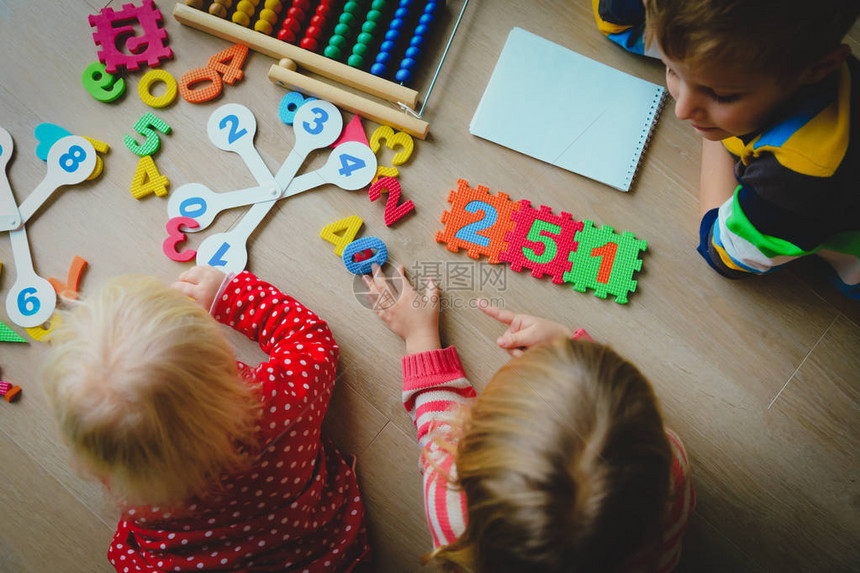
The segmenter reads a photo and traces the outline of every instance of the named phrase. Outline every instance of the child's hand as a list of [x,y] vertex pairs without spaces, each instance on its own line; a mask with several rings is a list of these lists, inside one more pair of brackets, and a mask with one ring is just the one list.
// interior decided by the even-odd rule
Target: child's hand
[[199,265],[187,270],[180,275],[178,280],[171,285],[172,288],[188,296],[208,311],[211,307],[215,297],[226,275],[221,271],[209,266],[201,266]]
[[515,357],[522,355],[524,350],[538,344],[562,337],[570,338],[574,333],[571,329],[563,325],[550,320],[523,314],[516,314],[508,310],[492,307],[487,304],[478,304],[479,308],[486,314],[507,325],[507,330],[497,340],[497,344]]
[[397,271],[402,286],[399,294],[393,289],[378,265],[373,265],[373,278],[365,275],[363,279],[370,292],[367,299],[373,304],[373,309],[390,330],[405,340],[407,355],[441,348],[438,325],[439,317],[439,300],[438,287],[432,279],[427,280],[426,295],[421,295],[416,292],[405,276],[405,270],[403,266],[398,267]]

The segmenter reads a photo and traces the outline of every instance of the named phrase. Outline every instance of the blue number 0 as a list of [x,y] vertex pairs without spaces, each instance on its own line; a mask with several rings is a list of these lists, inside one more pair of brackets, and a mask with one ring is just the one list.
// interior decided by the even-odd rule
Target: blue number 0
[[235,141],[248,133],[246,128],[237,131],[239,124],[239,119],[236,115],[232,114],[226,116],[220,121],[219,126],[221,129],[225,129],[227,123],[230,123],[230,130],[228,134],[228,143],[232,144]]
[[317,135],[322,132],[324,124],[329,118],[329,114],[323,109],[318,107],[310,110],[315,113],[314,123],[313,128],[308,122],[304,122],[303,125],[304,129],[311,135]]
[[366,166],[366,162],[359,158],[358,158],[345,153],[339,156],[341,163],[341,167],[338,171],[339,174],[348,177],[356,170],[364,168]]
[[483,201],[473,200],[466,205],[464,209],[470,213],[476,213],[480,211],[484,213],[484,217],[459,229],[455,234],[456,238],[486,247],[490,245],[490,239],[476,233],[494,225],[498,218],[497,210],[491,205]]

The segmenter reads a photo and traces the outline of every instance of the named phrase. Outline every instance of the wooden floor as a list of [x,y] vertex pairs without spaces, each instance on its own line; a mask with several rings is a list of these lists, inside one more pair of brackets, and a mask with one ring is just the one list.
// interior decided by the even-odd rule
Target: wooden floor
[[[251,238],[249,268],[297,297],[328,320],[342,348],[341,374],[325,427],[344,451],[357,455],[359,477],[367,505],[378,572],[420,571],[420,556],[432,545],[423,514],[414,430],[400,402],[400,357],[404,347],[353,295],[353,280],[317,233],[325,224],[354,213],[366,222],[363,234],[383,238],[393,259],[411,268],[472,262],[434,242],[448,193],[459,178],[636,234],[649,242],[638,289],[626,306],[506,269],[503,282],[472,288],[443,281],[448,302],[465,308],[447,310],[442,316],[443,340],[458,347],[472,380],[480,389],[507,357],[492,344],[501,328],[467,304],[477,296],[501,299],[507,308],[556,318],[585,328],[639,365],[654,384],[669,424],[682,436],[691,455],[698,502],[686,539],[681,572],[846,572],[860,569],[860,309],[808,274],[806,265],[750,282],[731,282],[716,276],[696,254],[700,142],[667,107],[632,193],[626,194],[471,136],[467,127],[510,29],[516,25],[612,66],[662,84],[662,65],[622,52],[596,31],[589,2],[487,0],[470,4],[424,116],[431,122],[431,138],[420,142],[400,175],[405,197],[415,202],[416,212],[391,229],[384,226],[382,204],[368,202],[366,194],[327,187],[280,203]],[[75,254],[90,261],[80,290],[91,293],[110,275],[147,272],[169,281],[189,265],[168,261],[162,253],[167,198],[132,199],[129,189],[137,158],[121,142],[141,115],[152,110],[173,127],[154,159],[173,187],[201,181],[220,192],[254,184],[239,157],[213,148],[205,134],[206,118],[220,103],[237,102],[252,108],[258,120],[256,143],[270,169],[282,163],[293,143],[292,131],[277,120],[277,107],[285,91],[266,80],[271,58],[252,53],[245,67],[246,77],[213,102],[196,106],[179,99],[170,109],[150,110],[135,93],[142,72],[131,74],[126,95],[114,104],[98,103],[81,88],[80,74],[97,57],[86,16],[105,6],[99,0],[0,0],[0,124],[13,135],[17,154],[6,170],[19,203],[43,179],[46,164],[36,158],[33,130],[42,121],[110,143],[102,178],[59,192],[27,225],[36,269],[45,277],[64,278]],[[70,467],[36,376],[43,343],[0,344],[0,378],[23,386],[23,400],[0,407],[0,572],[108,572],[105,554],[117,515],[96,484],[79,478]],[[178,78],[230,44],[178,24],[170,14],[173,2],[158,0],[175,57],[162,67]],[[461,3],[449,1],[445,22],[417,87],[424,92]],[[8,238],[0,236],[0,298],[5,298],[16,277]],[[242,214],[240,209],[221,217],[215,230],[225,230]],[[259,361],[259,352],[240,342],[240,357]],[[850,45],[860,54],[860,29],[855,26]]]

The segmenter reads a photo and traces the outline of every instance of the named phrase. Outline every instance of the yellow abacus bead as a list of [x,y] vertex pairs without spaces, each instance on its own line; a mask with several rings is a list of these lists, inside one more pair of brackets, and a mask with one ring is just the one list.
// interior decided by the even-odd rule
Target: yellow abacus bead
[[255,23],[254,28],[255,30],[264,34],[269,35],[272,33],[273,27],[270,23],[262,19],[260,19]]
[[237,10],[245,13],[249,16],[253,15],[256,8],[255,4],[248,0],[241,0],[237,5]]
[[227,14],[227,8],[223,5],[218,3],[214,3],[209,6],[209,13],[216,16],[220,18],[226,18]]
[[271,10],[277,14],[282,10],[282,3],[278,0],[266,0],[264,5],[265,9]]
[[250,22],[250,18],[246,13],[242,12],[237,9],[237,11],[233,13],[232,17],[232,21],[245,27],[249,26]]
[[203,0],[185,0],[185,4],[193,8],[197,9],[201,9],[203,5]]

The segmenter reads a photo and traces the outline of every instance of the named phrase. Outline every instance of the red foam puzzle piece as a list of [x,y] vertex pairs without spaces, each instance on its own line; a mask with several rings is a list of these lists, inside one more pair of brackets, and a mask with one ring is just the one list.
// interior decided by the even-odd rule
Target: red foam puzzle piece
[[514,229],[507,234],[506,239],[508,245],[507,249],[499,254],[499,260],[509,262],[514,271],[520,272],[524,269],[530,269],[533,277],[540,278],[546,275],[552,276],[552,282],[559,284],[564,283],[564,274],[571,271],[572,263],[568,260],[570,253],[576,250],[578,244],[574,239],[576,233],[583,229],[583,223],[572,220],[571,214],[562,211],[560,215],[554,215],[551,208],[542,205],[539,210],[532,208],[529,200],[521,200],[518,209],[511,217],[515,224]]

